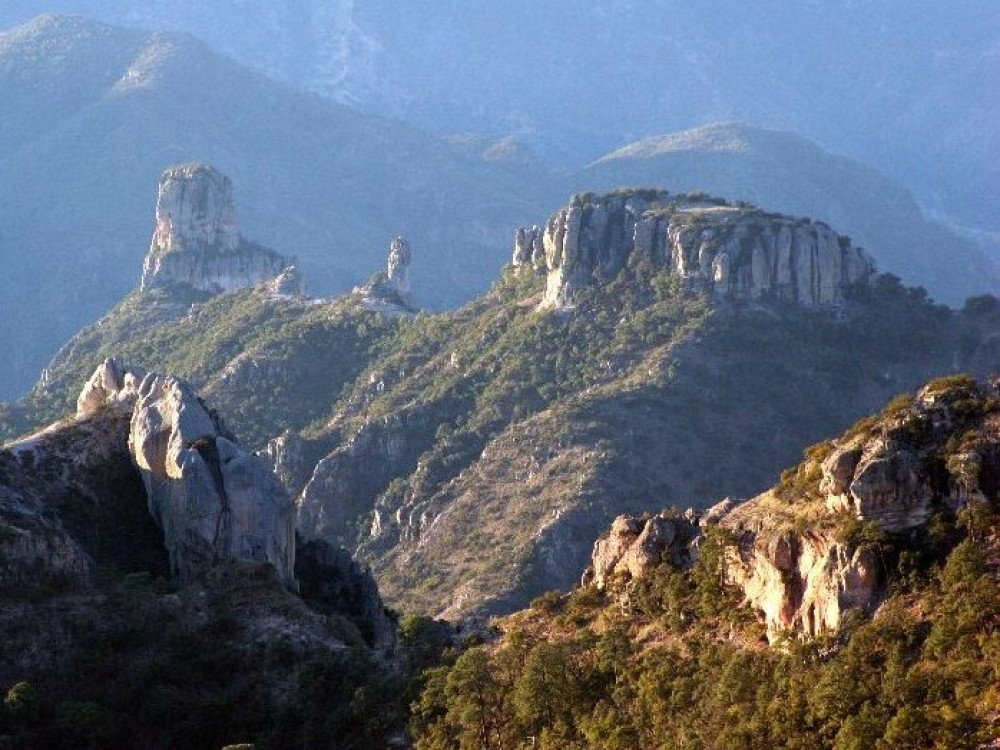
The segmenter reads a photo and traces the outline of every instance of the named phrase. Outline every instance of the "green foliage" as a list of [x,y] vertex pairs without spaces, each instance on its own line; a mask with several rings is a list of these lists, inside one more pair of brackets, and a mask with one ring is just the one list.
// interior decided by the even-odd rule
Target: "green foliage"
[[[210,298],[187,308],[162,302],[156,292],[130,295],[98,324],[82,331],[69,343],[67,356],[57,358],[45,387],[30,393],[22,406],[34,424],[55,419],[69,409],[84,382],[103,359],[114,355],[127,364],[178,376],[190,381],[220,412],[243,441],[255,447],[286,429],[302,430],[326,411],[344,387],[363,370],[386,336],[394,332],[399,321],[357,307],[348,298],[318,305],[271,297],[259,290],[250,289]],[[246,360],[255,362],[224,376],[227,366]]]
[[[527,630],[516,630],[491,649],[477,648],[459,679],[447,665],[433,670],[414,708],[412,727],[419,748],[629,748],[640,747],[870,750],[909,747],[977,749],[1000,737],[1000,583],[981,543],[970,537],[953,548],[936,579],[924,579],[917,590],[890,598],[870,622],[856,618],[846,624],[838,638],[809,643],[789,641],[780,648],[761,647],[756,624],[729,615],[739,607],[720,578],[720,560],[737,540],[717,532],[702,542],[698,564],[686,572],[664,566],[629,589],[627,616],[621,616],[618,602],[592,613],[582,625],[542,606],[532,607]],[[854,532],[856,544],[887,545],[885,534],[863,523]],[[461,678],[463,687],[480,689],[479,703],[455,688]]]
[[[369,657],[365,648],[330,648],[318,643],[263,641],[245,631],[246,606],[286,618],[293,629],[300,604],[272,579],[236,581],[231,575],[219,591],[165,593],[152,582],[134,578],[126,584],[104,584],[99,607],[77,595],[44,605],[48,609],[25,614],[25,622],[12,622],[5,612],[5,659],[19,648],[17,638],[40,627],[52,627],[60,639],[59,658],[31,670],[31,683],[19,682],[8,689],[0,717],[0,747],[33,747],[56,750],[124,750],[128,748],[215,750],[228,744],[251,743],[260,750],[276,748],[381,748],[388,733],[403,723],[404,678]],[[190,620],[183,612],[195,602],[200,614]]]
[[563,606],[563,598],[561,593],[554,590],[550,590],[532,600],[530,605],[532,609],[551,614],[553,614],[561,610]]

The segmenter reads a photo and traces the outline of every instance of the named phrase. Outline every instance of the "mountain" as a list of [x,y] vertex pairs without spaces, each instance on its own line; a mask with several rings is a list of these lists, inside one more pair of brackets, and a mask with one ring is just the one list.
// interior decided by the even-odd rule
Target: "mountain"
[[957,235],[925,220],[904,190],[862,167],[828,155],[795,138],[741,126],[726,126],[733,138],[745,143],[743,167],[724,167],[729,153],[705,148],[713,129],[683,136],[692,160],[681,170],[677,143],[667,156],[648,143],[608,157],[563,180],[549,171],[515,139],[465,135],[442,140],[397,122],[363,114],[312,95],[302,94],[241,68],[188,37],[121,30],[67,17],[46,16],[4,34],[0,50],[0,90],[12,114],[0,124],[0,196],[7,206],[0,224],[0,258],[7,269],[0,284],[0,309],[10,323],[0,338],[11,354],[0,367],[0,398],[15,398],[27,388],[56,347],[134,286],[135,262],[149,238],[144,218],[157,174],[172,163],[212,162],[231,177],[247,234],[282,255],[295,258],[317,295],[346,291],[380,263],[385,242],[401,233],[418,257],[426,252],[442,262],[416,264],[413,303],[434,309],[458,304],[482,292],[497,275],[511,231],[530,217],[549,212],[572,190],[642,184],[688,190],[683,182],[737,196],[753,196],[763,205],[824,219],[848,232],[882,258],[884,269],[927,287],[934,297],[958,305],[966,294],[993,290],[996,276]]
[[428,672],[410,723],[419,747],[474,746],[465,740],[490,736],[480,747],[651,747],[982,748],[995,746],[1000,735],[997,705],[1000,668],[994,653],[1000,638],[1000,405],[998,384],[959,376],[932,380],[914,394],[903,395],[838,438],[817,444],[768,491],[742,504],[722,503],[706,512],[672,510],[618,518],[595,543],[592,563],[579,587],[565,596],[553,591],[534,600],[529,608],[497,621],[493,639]]
[[972,243],[924,217],[914,198],[903,188],[867,165],[828,153],[811,142],[793,134],[734,124],[717,124],[642,140],[617,150],[590,164],[572,177],[573,189],[606,190],[626,185],[665,185],[680,192],[702,190],[792,214],[812,216],[850,234],[855,241],[877,252],[882,269],[900,275],[907,283],[924,286],[941,302],[959,306],[967,297],[998,288],[997,268]]
[[551,158],[572,165],[646,136],[726,120],[796,132],[832,150],[873,164],[913,190],[924,205],[972,226],[1000,230],[992,202],[999,189],[994,156],[1000,149],[993,123],[998,119],[996,39],[1000,14],[991,0],[965,0],[960,13],[931,0],[906,3],[845,1],[789,4],[780,0],[752,0],[735,7],[725,0],[692,4],[669,0],[601,0],[582,8],[568,0],[443,2],[419,9],[386,0],[310,0],[278,5],[261,0],[218,0],[209,7],[191,0],[159,0],[140,4],[118,0],[10,0],[0,10],[0,23],[21,23],[45,9],[81,13],[110,23],[189,31],[223,52],[282,81],[370,111],[395,116],[445,134],[473,131],[524,138]]
[[6,637],[0,645],[0,682],[6,696],[0,718],[0,742],[40,748],[90,747],[213,748],[247,740],[262,748],[315,746],[319,741],[346,747],[382,747],[401,723],[403,685],[407,678],[406,651],[397,649],[396,623],[383,606],[373,579],[341,549],[298,539],[294,529],[295,507],[267,461],[242,449],[236,437],[187,384],[171,376],[146,372],[109,360],[97,368],[81,392],[75,413],[0,450],[0,620]]
[[0,224],[0,260],[6,269],[0,281],[0,313],[8,323],[0,333],[0,345],[14,353],[0,365],[0,395],[15,396],[30,384],[55,348],[134,286],[138,260],[150,238],[146,216],[158,175],[170,164],[197,161],[214,163],[231,176],[244,212],[244,226],[260,243],[297,259],[317,294],[348,290],[381,262],[384,243],[399,233],[409,238],[416,252],[439,260],[418,266],[413,283],[420,302],[431,307],[455,304],[484,289],[503,261],[498,249],[540,201],[513,168],[466,155],[443,141],[401,123],[367,115],[275,83],[216,54],[191,37],[120,30],[75,18],[49,15],[0,35],[0,93],[9,114],[0,125],[0,199],[5,207]]
[[869,254],[822,222],[776,214],[702,195],[633,190],[600,195],[581,193],[540,227],[524,227],[515,234],[514,263],[487,294],[453,312],[415,314],[378,280],[341,298],[319,301],[275,290],[272,283],[209,296],[179,287],[140,289],[65,346],[30,395],[6,414],[8,433],[60,416],[101,360],[115,355],[131,365],[177,372],[224,412],[253,449],[265,450],[298,503],[300,532],[353,549],[372,567],[387,602],[404,609],[451,616],[512,610],[548,588],[568,588],[584,565],[593,539],[618,513],[757,494],[800,450],[930,376],[969,366],[985,373],[996,367],[998,307],[994,298],[974,299],[961,311],[948,310],[890,276],[878,276]]

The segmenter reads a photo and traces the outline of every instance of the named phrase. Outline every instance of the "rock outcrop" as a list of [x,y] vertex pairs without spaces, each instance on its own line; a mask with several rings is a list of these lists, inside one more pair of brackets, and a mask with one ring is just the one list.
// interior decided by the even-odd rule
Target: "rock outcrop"
[[284,488],[265,460],[241,449],[216,415],[209,411],[189,386],[175,378],[125,368],[115,360],[107,360],[97,369],[79,398],[77,417],[83,419],[106,404],[131,413],[128,446],[145,486],[150,514],[162,530],[173,574],[186,581],[208,566],[225,559],[271,562],[283,583],[294,588],[295,508]]
[[[602,589],[622,581],[641,579],[663,561],[682,568],[697,556],[697,534],[684,536],[685,521],[697,523],[700,530],[718,523],[727,544],[725,578],[742,591],[745,604],[759,613],[771,642],[793,632],[812,637],[838,629],[848,609],[872,610],[885,594],[887,550],[921,532],[935,512],[953,513],[969,503],[995,501],[1000,495],[1000,380],[982,386],[964,375],[934,380],[912,397],[898,397],[879,417],[861,422],[841,439],[812,448],[801,466],[786,473],[778,486],[740,505],[722,504],[704,514],[640,519],[620,515],[606,537],[596,542],[591,567],[583,581]],[[865,538],[866,523],[872,531]]]
[[[160,178],[156,210],[155,229],[149,251],[144,261],[141,287],[143,291],[159,288],[185,287],[213,294],[252,286],[280,275],[287,268],[294,265],[294,260],[244,240],[237,230],[231,181],[210,166],[199,164],[189,164],[167,169]],[[282,286],[283,293],[302,290],[297,278],[289,277]]]
[[412,250],[410,244],[402,236],[397,236],[390,242],[390,250],[387,262],[387,276],[389,284],[393,286],[398,294],[405,299],[409,298],[410,292],[410,267],[412,259]]
[[880,600],[885,579],[874,548],[841,540],[836,533],[799,533],[788,531],[776,534],[770,529],[746,533],[736,516],[728,522],[745,533],[737,554],[731,555],[726,572],[729,581],[742,589],[746,603],[760,614],[767,629],[768,638],[773,642],[789,632],[798,632],[808,637],[834,631],[840,626],[844,612],[850,609],[870,609]]
[[697,535],[698,516],[692,512],[684,516],[662,513],[656,517],[638,518],[622,515],[618,516],[612,524],[609,534],[595,543],[591,566],[583,576],[583,585],[592,584],[602,591],[615,580],[631,580],[644,578],[659,564],[668,563],[676,567],[686,567],[696,553],[691,544]]
[[702,284],[724,299],[754,300],[777,299],[813,307],[834,305],[842,300],[845,287],[866,282],[875,275],[875,265],[866,252],[820,222],[766,213],[744,205],[729,205],[725,201],[699,196],[672,196],[664,191],[629,191],[599,196],[579,195],[551,217],[542,232],[536,227],[517,230],[513,260],[515,265],[540,264],[539,244],[543,250],[547,285],[542,307],[571,308],[575,295],[589,285],[612,278],[629,264],[650,264],[655,268],[665,268],[688,282]]
[[362,305],[390,314],[410,313],[414,308],[410,280],[410,272],[412,261],[412,249],[410,243],[401,236],[397,236],[390,242],[386,272],[377,272],[363,285],[354,288],[353,293],[361,297]]

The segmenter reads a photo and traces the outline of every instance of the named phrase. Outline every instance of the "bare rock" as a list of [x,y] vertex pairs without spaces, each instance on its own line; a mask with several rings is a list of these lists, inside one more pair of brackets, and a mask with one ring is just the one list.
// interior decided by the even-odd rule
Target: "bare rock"
[[352,294],[357,295],[364,306],[391,316],[412,315],[415,308],[411,292],[410,277],[410,270],[412,262],[412,247],[402,236],[396,236],[390,243],[386,272],[377,272],[364,284],[353,289]]
[[638,518],[622,515],[615,519],[607,536],[596,541],[593,552],[591,568],[584,578],[584,585],[592,584],[603,591],[615,580],[637,580],[643,578],[664,561],[678,567],[690,562],[693,552],[691,544],[696,535],[697,515],[679,516],[661,514],[650,518]]
[[615,567],[615,573],[624,574],[633,579],[641,578],[645,575],[663,560],[665,551],[669,549],[678,533],[674,520],[661,517],[655,517],[648,520],[637,539],[630,545]]
[[405,299],[409,298],[410,292],[410,268],[412,260],[412,249],[410,245],[402,236],[397,236],[391,241],[387,264],[387,275],[388,281],[395,289],[398,294]]
[[762,615],[769,639],[772,643],[792,631],[811,637],[834,631],[840,626],[845,611],[855,608],[872,608],[880,599],[882,582],[874,552],[868,547],[851,548],[826,534],[800,534],[786,531],[774,537],[760,535],[751,543],[742,545],[740,556],[730,559],[726,569],[727,580],[742,589],[746,603]]
[[592,559],[592,564],[594,571],[594,583],[600,589],[604,588],[614,572],[615,568],[631,545],[635,542],[642,530],[643,523],[638,519],[624,515],[620,515],[613,521],[610,532],[606,538],[599,539],[595,544]]
[[149,513],[162,530],[173,573],[184,581],[223,558],[271,563],[285,585],[294,586],[294,536],[295,508],[283,486],[266,461],[241,449],[216,415],[209,411],[189,386],[176,378],[130,370],[111,359],[100,365],[81,395],[79,414],[84,417],[106,403],[131,413],[128,437],[128,448],[145,485]]
[[[846,286],[870,281],[876,269],[868,254],[822,223],[771,214],[709,198],[670,195],[664,191],[631,191],[598,196],[578,196],[549,219],[541,238],[547,275],[547,287],[542,306],[546,308],[570,308],[578,291],[612,277],[635,258],[669,270],[690,283],[703,285],[725,299],[759,300],[775,298],[817,308],[841,303]],[[519,229],[515,235],[514,265],[525,264],[537,237],[536,227]]]
[[141,290],[145,291],[156,288],[170,289],[178,286],[215,294],[252,286],[280,275],[294,260],[244,240],[238,232],[230,180],[210,166],[199,164],[189,164],[167,169],[160,178],[154,232],[149,251],[144,261]]
[[266,282],[268,292],[272,295],[278,297],[297,297],[306,295],[305,285],[297,266],[291,265],[282,270],[279,274],[272,279]]

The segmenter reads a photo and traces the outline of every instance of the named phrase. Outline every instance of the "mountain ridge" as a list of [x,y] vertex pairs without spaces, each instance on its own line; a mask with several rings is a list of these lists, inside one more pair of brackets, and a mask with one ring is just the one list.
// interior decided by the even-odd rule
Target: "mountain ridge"
[[[133,293],[97,326],[84,330],[49,369],[48,376],[14,412],[27,421],[58,417],[64,395],[72,392],[102,358],[115,355],[189,378],[260,451],[266,447],[297,499],[303,533],[354,549],[374,570],[385,596],[394,606],[453,617],[515,609],[548,588],[570,586],[601,526],[622,512],[640,512],[654,496],[684,505],[701,498],[753,495],[805,445],[867,412],[898,391],[968,362],[993,368],[996,348],[988,342],[999,308],[986,297],[957,312],[932,304],[923,291],[908,289],[891,276],[840,279],[828,306],[803,304],[761,284],[753,294],[728,296],[684,275],[670,252],[623,255],[619,237],[633,237],[619,214],[610,210],[605,232],[580,222],[580,244],[571,252],[590,259],[566,309],[544,310],[546,276],[560,270],[528,263],[508,268],[490,292],[454,312],[429,315],[369,303],[374,286],[324,302],[273,294],[267,284],[209,298],[171,300],[158,291]],[[710,208],[698,217],[698,236],[798,221],[704,196],[671,198]],[[572,212],[596,217],[600,206],[655,208],[655,190],[576,198],[548,222],[566,237],[573,233]],[[732,247],[733,258],[758,256],[752,232]],[[496,551],[489,560],[475,552],[485,545]],[[706,239],[705,260],[718,249]],[[521,231],[514,250],[525,250]]]

